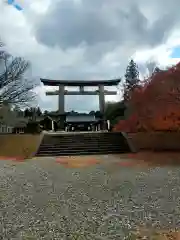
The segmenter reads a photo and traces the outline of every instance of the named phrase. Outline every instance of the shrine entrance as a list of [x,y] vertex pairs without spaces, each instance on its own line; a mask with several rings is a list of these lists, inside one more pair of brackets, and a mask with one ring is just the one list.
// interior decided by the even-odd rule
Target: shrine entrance
[[[101,122],[100,130],[104,130],[106,128],[105,125],[105,96],[108,95],[116,95],[118,91],[113,91],[105,90],[104,87],[107,86],[116,86],[120,83],[119,79],[112,80],[96,81],[72,81],[58,80],[42,79],[41,77],[41,82],[46,86],[58,86],[58,90],[54,91],[47,91],[46,94],[48,96],[58,95],[58,117],[60,117],[60,128],[61,130],[65,130],[65,120],[66,116],[65,111],[65,96],[68,95],[98,95],[99,97],[99,107],[100,113],[102,117],[100,122]],[[71,91],[65,90],[65,87],[79,87],[79,91]],[[98,87],[98,89],[94,91],[85,91],[84,87]]]

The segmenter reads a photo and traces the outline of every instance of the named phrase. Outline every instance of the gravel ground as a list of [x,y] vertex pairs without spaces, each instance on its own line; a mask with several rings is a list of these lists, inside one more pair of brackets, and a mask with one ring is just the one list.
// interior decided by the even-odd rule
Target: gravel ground
[[94,239],[112,240],[121,239],[130,239],[131,233],[138,226],[143,225],[149,229],[152,228],[166,229],[179,228],[180,222],[180,167],[169,167],[145,169],[146,168],[120,167],[113,164],[117,159],[112,156],[106,157],[96,157],[102,160],[102,164],[97,165],[84,168],[72,169],[66,168],[60,164],[56,163],[52,158],[32,160],[22,163],[15,163],[8,161],[0,161],[0,239],[21,240],[48,239],[46,240],[65,239]]

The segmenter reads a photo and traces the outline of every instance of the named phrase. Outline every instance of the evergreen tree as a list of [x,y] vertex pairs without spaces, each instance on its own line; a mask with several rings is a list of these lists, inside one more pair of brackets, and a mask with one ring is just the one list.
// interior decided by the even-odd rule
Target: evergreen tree
[[30,117],[31,115],[29,108],[26,108],[24,111],[24,117]]
[[161,72],[163,71],[158,67],[155,67],[154,71],[152,72],[156,74],[156,73]]
[[41,111],[40,107],[37,107],[36,112],[37,116],[41,116],[42,115],[42,111]]
[[43,114],[45,116],[47,116],[49,112],[46,110],[45,110]]
[[139,73],[137,64],[133,61],[135,60],[131,60],[128,65],[126,69],[125,77],[124,92],[124,100],[127,101],[128,101],[130,97],[130,93],[134,90],[133,89],[139,85]]

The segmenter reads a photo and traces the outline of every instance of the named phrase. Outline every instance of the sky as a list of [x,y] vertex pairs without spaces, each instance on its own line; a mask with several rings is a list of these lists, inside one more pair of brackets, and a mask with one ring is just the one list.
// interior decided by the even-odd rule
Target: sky
[[179,58],[180,56],[180,46],[178,46],[174,48],[171,54],[171,58]]
[[[7,0],[0,0],[0,36],[5,43],[8,51],[14,56],[19,56],[23,57],[31,62],[31,67],[28,75],[40,84],[35,90],[39,106],[44,110],[57,110],[58,104],[57,96],[45,96],[45,91],[53,89],[50,87],[44,87],[40,82],[40,77],[52,79],[75,80],[98,80],[119,78],[123,78],[128,62],[132,58],[137,62],[142,78],[148,75],[152,70],[155,65],[163,68],[175,64],[180,61],[180,17],[179,13],[180,5],[180,0],[153,0],[149,1],[139,0],[128,0],[124,1],[116,0],[15,0],[16,3],[22,7],[22,11],[18,11],[15,7],[7,4]],[[94,110],[98,110],[99,106],[97,96],[68,96],[65,100],[65,107],[66,111],[73,110],[81,112]],[[105,101],[117,101],[121,99],[121,92],[118,87],[118,96],[107,96]]]

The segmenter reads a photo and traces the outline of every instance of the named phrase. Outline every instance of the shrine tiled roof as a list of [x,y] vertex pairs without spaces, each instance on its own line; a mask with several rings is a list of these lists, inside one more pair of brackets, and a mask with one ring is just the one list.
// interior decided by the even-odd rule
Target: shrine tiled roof
[[66,122],[75,122],[73,123],[80,122],[94,122],[98,119],[94,118],[96,117],[92,115],[69,115],[67,116],[66,117]]

